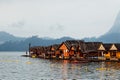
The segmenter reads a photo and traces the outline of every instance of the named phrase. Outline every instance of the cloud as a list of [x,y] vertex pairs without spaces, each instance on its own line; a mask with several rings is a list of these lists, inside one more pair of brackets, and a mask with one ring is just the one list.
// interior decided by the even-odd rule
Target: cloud
[[[113,23],[114,19],[114,17],[119,9],[120,9],[120,0],[76,0],[58,0],[60,1],[52,0],[0,0],[0,30],[4,30],[15,34],[22,35],[32,35],[34,31],[35,34],[39,34],[39,36],[45,36],[47,35],[56,37],[66,35],[71,36],[71,35],[80,37],[92,35],[90,36],[96,36],[101,34],[107,31]],[[26,23],[27,21],[27,25]],[[22,30],[22,34],[21,32]]]
[[[10,25],[10,27],[23,27],[25,25],[25,22],[24,21],[20,21],[15,23],[13,23]],[[9,26],[9,25],[8,25]]]
[[49,31],[64,31],[64,26],[60,24],[56,24],[54,25],[53,25],[49,27]]
[[3,25],[0,27],[9,28],[21,28],[25,25],[25,21],[17,21],[19,22],[14,22],[6,24],[7,25]]

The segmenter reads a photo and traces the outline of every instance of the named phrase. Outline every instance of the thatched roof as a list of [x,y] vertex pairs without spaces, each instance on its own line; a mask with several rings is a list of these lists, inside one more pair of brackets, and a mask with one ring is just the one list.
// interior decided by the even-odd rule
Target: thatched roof
[[30,47],[30,50],[34,50],[47,51],[51,51],[52,47],[54,50],[58,50],[61,46],[61,45],[65,44],[65,45],[67,48],[69,52],[71,49],[74,49],[74,51],[80,51],[84,53],[95,52],[97,52],[101,45],[102,44],[106,51],[109,51],[113,44],[115,45],[115,46],[118,50],[119,52],[120,50],[120,43],[104,43],[104,44],[101,42],[85,42],[82,40],[67,40],[61,44],[56,44],[48,46],[38,46]]
[[111,43],[104,43],[103,45],[106,51],[109,51],[111,47],[113,44]]
[[54,48],[55,50],[59,50],[58,49],[60,45],[61,44],[55,44],[50,46],[52,47],[50,48]]
[[104,44],[101,42],[85,42],[87,48],[86,49],[87,52],[94,52],[98,51],[98,47],[99,48],[101,44]]
[[83,40],[67,40],[61,44],[65,44],[69,51],[72,47],[73,47],[75,51],[79,50],[79,47],[81,51],[83,51],[85,50],[84,47],[85,49],[84,45],[85,47],[84,43],[85,44]]
[[120,50],[120,43],[115,43],[115,45],[118,50],[119,52]]

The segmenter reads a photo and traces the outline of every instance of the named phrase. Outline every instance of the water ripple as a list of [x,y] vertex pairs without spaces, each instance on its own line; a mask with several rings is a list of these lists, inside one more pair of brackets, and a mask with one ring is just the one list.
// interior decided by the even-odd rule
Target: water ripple
[[66,60],[62,60],[58,61],[59,60],[54,60],[36,59],[35,58],[33,59],[31,58],[21,57],[22,54],[24,54],[24,52],[11,52],[13,53],[5,52],[0,52],[0,80],[43,80],[52,80],[50,79],[57,80],[91,80],[119,80],[120,78],[120,63],[116,62],[102,62],[80,63],[75,63],[77,64],[71,63],[72,62]]

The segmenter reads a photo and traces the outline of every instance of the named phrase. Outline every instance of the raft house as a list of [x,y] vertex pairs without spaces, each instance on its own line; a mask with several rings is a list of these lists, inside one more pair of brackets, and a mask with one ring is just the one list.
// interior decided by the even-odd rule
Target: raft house
[[29,54],[30,57],[35,58],[53,59],[64,60],[76,60],[80,61],[84,60],[91,61],[120,61],[120,43],[110,43],[94,42],[85,42],[82,40],[67,40],[65,41],[60,44],[56,44],[48,46],[38,46],[30,47],[29,50],[30,53]]

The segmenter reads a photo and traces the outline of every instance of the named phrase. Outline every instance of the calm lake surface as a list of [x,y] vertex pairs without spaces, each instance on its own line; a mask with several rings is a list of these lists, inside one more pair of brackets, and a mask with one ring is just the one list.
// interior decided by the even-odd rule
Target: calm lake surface
[[118,62],[100,62],[82,63],[77,63],[71,62],[64,60],[59,61],[55,60],[51,60],[39,59],[26,57],[22,57],[20,56],[26,53],[24,52],[0,52],[0,80],[52,80],[50,79],[57,80],[91,80],[120,80],[120,63]]

